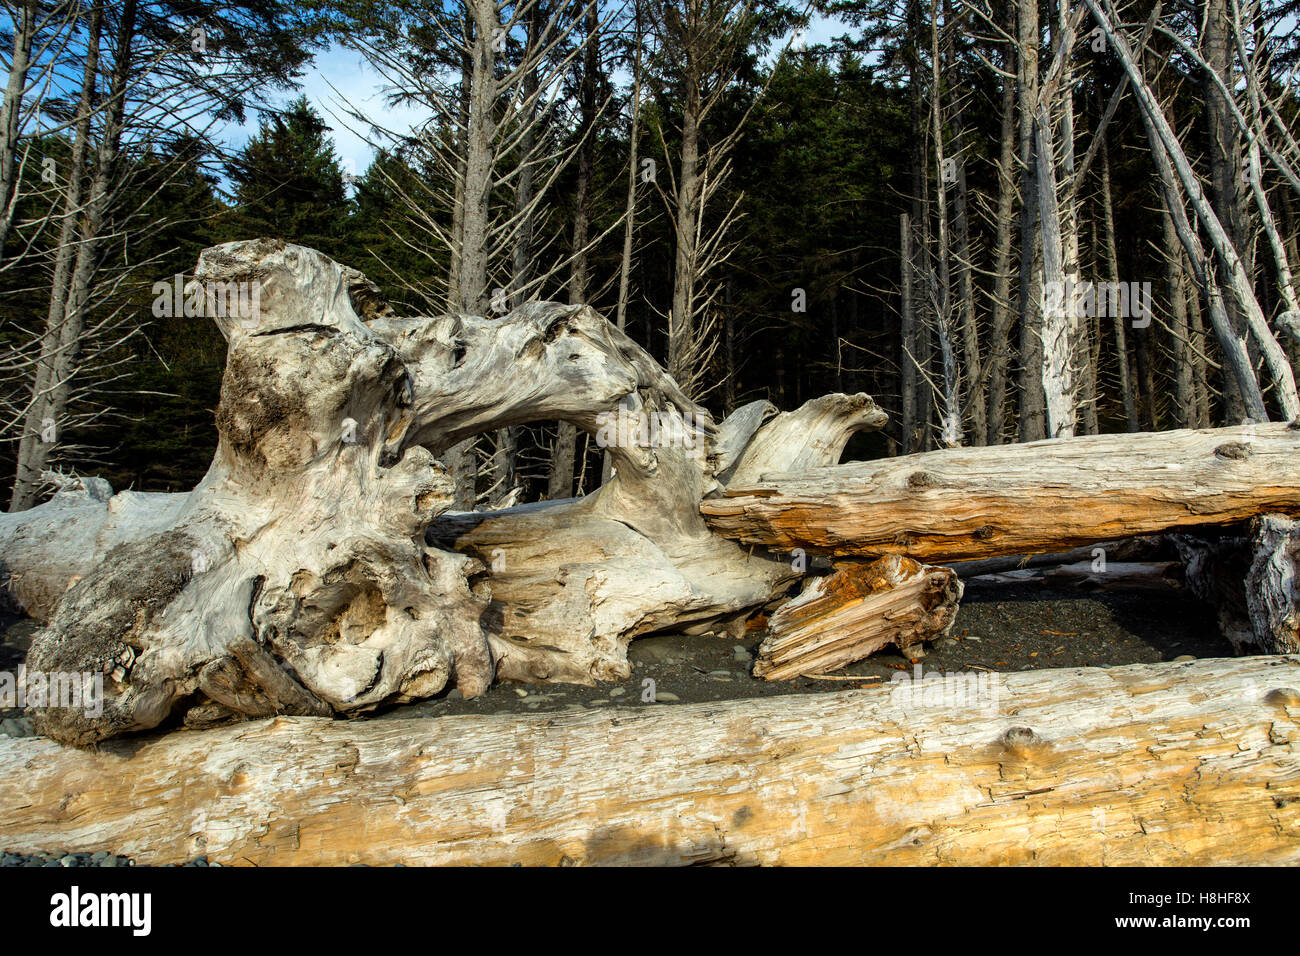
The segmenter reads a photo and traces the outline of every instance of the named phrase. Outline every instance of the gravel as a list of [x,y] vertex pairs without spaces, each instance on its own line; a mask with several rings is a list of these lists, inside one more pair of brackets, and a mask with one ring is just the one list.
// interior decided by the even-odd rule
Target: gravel
[[[81,852],[67,853],[43,853],[25,854],[6,851],[0,851],[0,867],[68,867],[91,868],[131,867],[136,865],[134,860],[125,856],[117,856],[104,851],[92,853]],[[200,856],[188,862],[178,865],[184,867],[221,867],[220,863],[209,863],[206,856]],[[165,867],[173,867],[179,864],[166,864]]]

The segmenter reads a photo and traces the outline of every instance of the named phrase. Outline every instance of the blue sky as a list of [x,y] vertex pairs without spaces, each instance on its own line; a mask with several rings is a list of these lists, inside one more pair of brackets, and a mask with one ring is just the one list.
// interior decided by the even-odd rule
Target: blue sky
[[[348,117],[345,103],[349,103],[358,111],[372,116],[384,127],[405,130],[424,116],[416,109],[394,109],[386,104],[382,95],[383,79],[356,53],[336,46],[316,56],[300,82],[302,92],[332,130],[336,153],[347,172],[364,173],[374,155],[374,147],[365,140],[368,130],[355,128],[356,124]],[[804,37],[809,45],[826,42],[834,36],[846,33],[851,29],[836,19],[817,16]],[[229,146],[235,148],[242,146],[257,129],[258,119],[250,114],[249,121],[242,126],[231,124],[220,138]],[[274,105],[283,105],[299,94],[293,92],[276,96]]]

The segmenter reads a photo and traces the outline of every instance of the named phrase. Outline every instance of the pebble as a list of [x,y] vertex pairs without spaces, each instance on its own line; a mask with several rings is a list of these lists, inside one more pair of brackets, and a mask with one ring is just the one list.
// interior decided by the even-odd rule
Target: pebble
[[1190,655],[1181,655],[1174,658],[1172,662],[1188,662],[1197,660],[1196,656]]
[[982,638],[972,635],[967,635],[962,638],[962,640],[967,641],[974,642],[978,643],[982,641]]
[[656,702],[677,702],[681,699],[676,695],[669,692],[657,692],[655,695]]
[[751,656],[747,649],[742,645],[735,645],[732,652],[733,660],[739,663],[747,663],[751,660]]
[[[0,867],[59,867],[72,868],[105,867],[110,868],[135,866],[134,860],[124,856],[117,856],[106,851],[88,852],[62,852],[25,854],[6,851],[0,851]],[[178,865],[184,867],[220,867],[219,863],[209,863],[206,856],[199,856],[193,860]],[[165,864],[172,867],[179,864]]]
[[599,706],[608,705],[612,703],[610,700],[602,699],[594,699],[587,702],[588,706],[594,707]]
[[609,691],[609,696],[612,698],[623,696],[627,691],[621,687],[617,687]]
[[0,719],[0,734],[15,738],[21,738],[35,736],[34,730],[30,719],[25,717]]
[[446,700],[451,701],[461,700],[463,696],[462,692],[458,688],[454,688],[448,692],[446,696]]
[[526,698],[528,695],[528,691],[522,688],[515,688],[515,692],[518,697],[522,698]]

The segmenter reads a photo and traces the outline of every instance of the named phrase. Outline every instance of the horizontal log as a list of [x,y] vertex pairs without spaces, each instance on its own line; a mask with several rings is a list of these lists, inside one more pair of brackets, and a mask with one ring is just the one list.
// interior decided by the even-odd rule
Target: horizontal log
[[1013,445],[949,449],[915,455],[813,469],[797,474],[769,475],[700,504],[711,530],[737,541],[787,551],[799,548],[819,553],[866,557],[898,552],[927,563],[1063,550],[1083,544],[1192,526],[1229,524],[1269,512],[1300,515],[1300,424],[1262,424],[1229,428],[1079,437]]
[[1019,569],[992,573],[969,578],[970,584],[1036,584],[1063,589],[1076,588],[1087,591],[1143,591],[1166,592],[1183,588],[1182,565],[1178,562],[1108,562],[1102,569],[1089,561],[1081,561],[1073,564]]
[[963,580],[1010,571],[1043,568],[1094,561],[1103,556],[1107,562],[1143,562],[1173,559],[1179,557],[1176,548],[1165,536],[1156,535],[1130,538],[1107,542],[1092,542],[1087,545],[1061,552],[1044,552],[1032,554],[1012,555],[966,561],[956,561],[950,565]]
[[610,711],[355,721],[287,717],[104,744],[95,752],[67,749],[47,739],[0,740],[0,848],[24,852],[63,849],[118,851],[145,863],[177,862],[201,853],[222,864],[669,864],[706,862],[784,864],[1300,864],[1300,657],[1262,657],[982,675],[983,685],[897,683],[876,689]]

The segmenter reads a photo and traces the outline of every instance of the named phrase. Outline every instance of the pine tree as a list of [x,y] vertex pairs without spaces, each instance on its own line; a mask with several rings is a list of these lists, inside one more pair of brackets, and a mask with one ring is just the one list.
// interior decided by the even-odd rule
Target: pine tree
[[273,236],[316,249],[330,256],[336,255],[344,244],[345,224],[353,206],[347,195],[345,179],[326,125],[303,96],[290,103],[282,113],[263,121],[258,132],[225,167],[233,186],[232,197],[237,206],[224,226],[230,240]]

